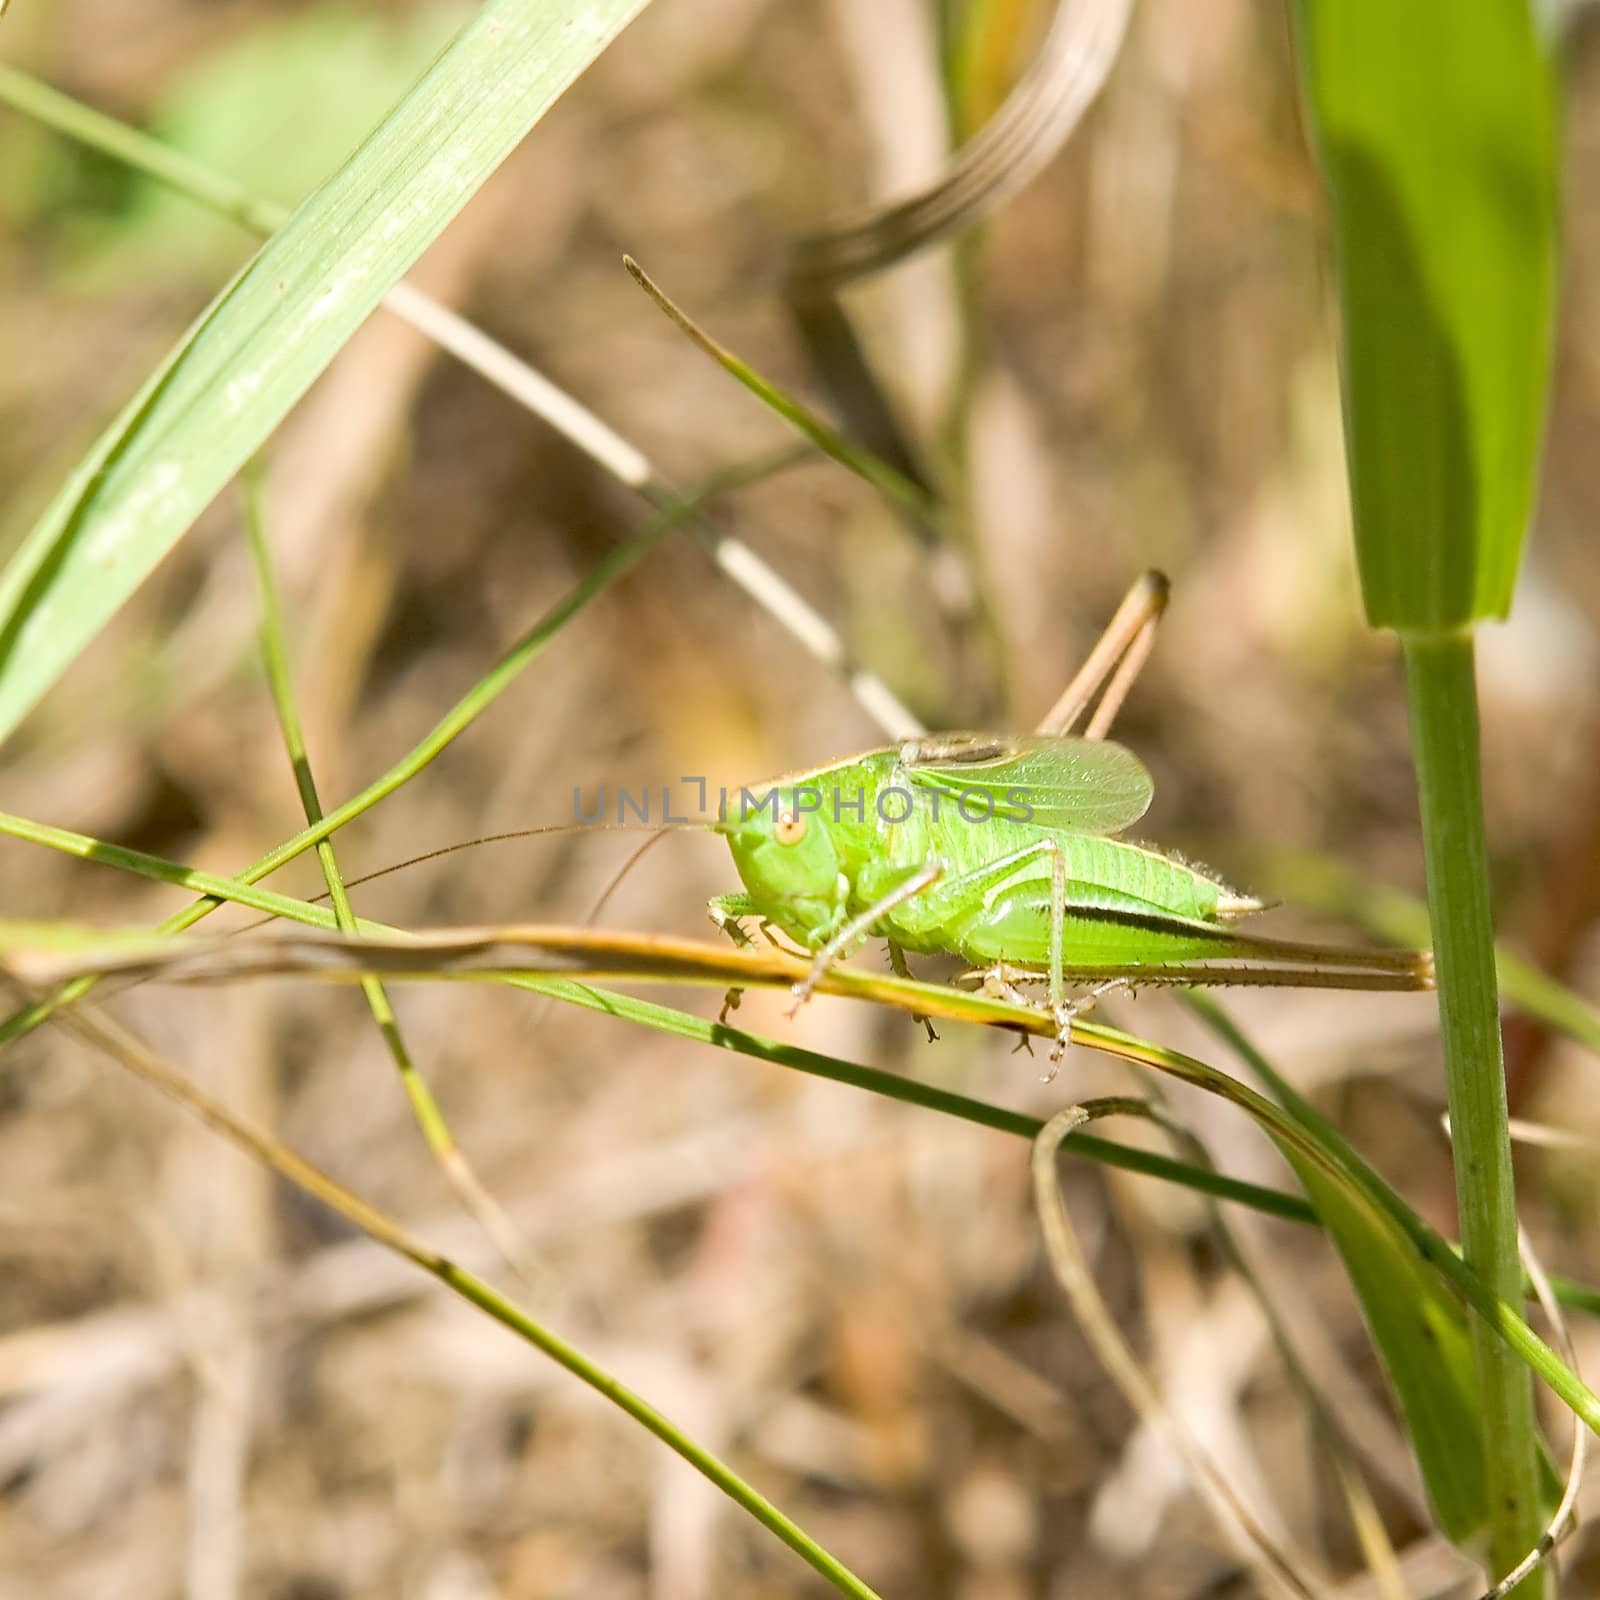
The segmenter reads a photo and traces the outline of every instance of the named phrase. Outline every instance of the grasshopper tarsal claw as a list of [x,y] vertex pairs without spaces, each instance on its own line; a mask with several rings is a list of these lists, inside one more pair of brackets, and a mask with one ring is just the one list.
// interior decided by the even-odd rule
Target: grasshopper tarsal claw
[[818,983],[827,970],[830,963],[819,959],[813,965],[806,978],[792,986],[793,1002],[786,1012],[786,1016],[791,1019],[795,1017],[812,996]]
[[[892,940],[888,942],[888,955],[891,969],[897,977],[908,980],[913,978],[903,951],[899,945]],[[923,1013],[911,1012],[911,1018],[914,1023],[919,1023],[925,1028],[929,1044],[937,1041],[939,1037],[929,1017]]]
[[1052,1063],[1059,1062],[1070,1042],[1071,1026],[1074,1020],[1092,1011],[1101,997],[1111,992],[1125,989],[1131,991],[1130,980],[1118,977],[1100,983],[1078,998],[1053,1008],[1053,1015],[1058,1031],[1051,1055]]

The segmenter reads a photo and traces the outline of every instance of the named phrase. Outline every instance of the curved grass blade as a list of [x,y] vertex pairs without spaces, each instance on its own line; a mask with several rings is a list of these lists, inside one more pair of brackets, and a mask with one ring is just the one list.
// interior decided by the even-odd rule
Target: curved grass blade
[[[728,950],[695,942],[588,929],[496,928],[350,941],[294,934],[254,940],[175,941],[156,955],[115,953],[100,970],[157,975],[191,981],[309,972],[367,981],[375,971],[396,976],[496,978],[514,970],[511,959],[534,955],[546,974],[578,978],[643,977],[724,987],[762,983],[790,986],[807,976],[808,964],[777,951]],[[1404,1403],[1419,1395],[1422,1403],[1405,1406],[1439,1519],[1453,1537],[1465,1538],[1483,1521],[1484,1489],[1467,1329],[1459,1307],[1393,1229],[1373,1229],[1364,1212],[1352,1211],[1316,1164],[1297,1159],[1292,1145],[1285,1147],[1346,1258]],[[1051,1022],[986,997],[840,967],[823,977],[823,990],[897,1004],[924,1015],[1017,1026],[1019,1017],[1048,1033]],[[1416,1350],[1464,1354],[1466,1363],[1447,1359],[1408,1362]],[[259,909],[273,909],[264,890],[247,891]],[[48,840],[34,825],[33,838]]]
[[1100,1025],[1074,1023],[1073,1041],[1112,1054],[1137,1066],[1161,1072],[1227,1100],[1249,1114],[1293,1163],[1308,1162],[1362,1206],[1374,1227],[1393,1226],[1415,1254],[1441,1276],[1507,1348],[1516,1353],[1591,1430],[1600,1433],[1600,1399],[1553,1351],[1512,1305],[1498,1297],[1439,1234],[1425,1224],[1382,1180],[1348,1164],[1320,1135],[1283,1108],[1228,1075],[1189,1056]]
[[0,576],[0,739],[9,734],[257,448],[382,298],[550,106],[648,0],[488,0],[437,62],[334,176],[298,206],[289,220],[203,314],[84,459]]
[[[492,973],[477,974],[622,1020],[914,1104],[1030,1140],[1043,1124],[1036,1118],[728,1026],[570,977]],[[153,972],[180,947],[181,957],[221,950],[233,940],[174,940],[170,933],[95,943],[95,933],[76,926],[0,922],[0,957],[25,981],[62,977],[69,970]],[[0,815],[0,831],[328,932],[320,951],[339,949],[333,912],[320,906],[78,835]],[[822,986],[840,994],[893,1006],[915,1016],[930,1012],[954,1020],[991,1025],[1053,1041],[1055,1022],[1040,1011],[939,986],[839,968]],[[617,953],[638,945],[626,959],[636,977],[675,944],[685,950],[706,985],[723,986],[733,981],[789,986],[805,966],[774,951],[772,957],[654,936],[620,935],[590,928],[558,930],[572,945],[609,938]],[[1315,1211],[1298,1197],[1197,1169],[1155,1154],[1075,1134],[1074,1147],[1100,1161],[1222,1197],[1291,1221],[1315,1223]],[[1600,1290],[1567,1277],[1553,1279],[1562,1303],[1600,1315]],[[399,967],[405,934],[361,919],[359,929],[389,938],[374,940],[366,959],[387,952]],[[41,1001],[18,1015],[45,1017],[74,1000],[96,979],[77,979],[55,1002]],[[1073,1035],[1086,1043],[1115,1034],[1076,1022]],[[79,967],[47,966],[65,949],[72,952]],[[1450,1247],[1424,1229],[1423,1236],[1448,1255]],[[245,963],[234,960],[229,976],[245,976]],[[451,938],[474,934],[475,930],[451,930]],[[1160,1054],[1160,1047],[1129,1042]]]
[[[1373,1227],[1369,1207],[1350,1199],[1353,1174],[1338,1182],[1296,1153],[1284,1151],[1337,1250],[1363,1311],[1368,1329],[1399,1404],[1434,1514],[1442,1531],[1458,1546],[1470,1540],[1487,1522],[1487,1486],[1481,1436],[1481,1405],[1467,1317],[1460,1303],[1393,1227]],[[1293,1089],[1249,1043],[1210,996],[1190,994],[1190,1007],[1244,1059],[1288,1113],[1333,1151],[1346,1171],[1382,1185],[1377,1175],[1321,1114]]]
[[1047,1122],[1032,1146],[1030,1165],[1035,1204],[1051,1268],[1094,1354],[1141,1422],[1163,1434],[1177,1451],[1194,1485],[1202,1491],[1223,1526],[1236,1532],[1244,1554],[1270,1588],[1280,1586],[1299,1600],[1315,1600],[1327,1590],[1325,1580],[1308,1570],[1304,1557],[1277,1542],[1250,1510],[1212,1452],[1168,1408],[1152,1378],[1117,1325],[1094,1280],[1094,1274],[1072,1226],[1056,1171],[1057,1152],[1068,1135],[1096,1120],[1113,1116],[1159,1116],[1145,1101],[1127,1097],[1107,1097],[1065,1107]]

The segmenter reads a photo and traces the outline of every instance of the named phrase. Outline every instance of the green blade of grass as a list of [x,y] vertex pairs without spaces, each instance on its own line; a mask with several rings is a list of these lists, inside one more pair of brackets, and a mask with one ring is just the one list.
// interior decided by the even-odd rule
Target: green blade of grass
[[1596,1395],[1531,1328],[1514,1305],[1496,1294],[1445,1239],[1423,1222],[1375,1173],[1369,1180],[1348,1166],[1316,1130],[1247,1086],[1194,1058],[1097,1024],[1074,1024],[1075,1041],[1192,1084],[1225,1099],[1247,1112],[1286,1155],[1312,1162],[1326,1178],[1341,1186],[1352,1202],[1362,1204],[1372,1225],[1392,1224],[1422,1260],[1436,1270],[1502,1344],[1538,1375],[1590,1430],[1600,1436],[1600,1395]]
[[[1374,1228],[1366,1207],[1352,1202],[1347,1186],[1331,1182],[1321,1170],[1297,1154],[1287,1155],[1340,1256],[1363,1311],[1373,1343],[1393,1388],[1437,1523],[1453,1543],[1467,1543],[1488,1521],[1487,1488],[1481,1440],[1481,1406],[1468,1323],[1462,1306],[1394,1228]],[[1210,996],[1191,992],[1187,1003],[1240,1057],[1289,1113],[1337,1157],[1352,1182],[1365,1182],[1370,1194],[1383,1183],[1333,1126],[1273,1068]]]
[[[402,281],[384,296],[387,308],[471,371],[560,434],[574,448],[660,511],[677,504],[681,493],[636,446],[571,395],[458,314]],[[287,218],[287,210],[250,193],[241,184],[142,132],[0,63],[0,103],[150,178],[249,231],[269,235]],[[868,715],[891,740],[913,736],[924,729],[877,674],[857,660],[832,625],[747,543],[700,517],[689,517],[686,524],[726,576],[827,669],[837,674]]]
[[[368,978],[361,986],[380,1036],[393,1061],[417,1126],[448,1183],[510,1266],[530,1283],[534,1275],[534,1256],[520,1230],[477,1175],[454,1136],[432,1090],[417,1067],[385,987],[379,978]],[[260,613],[259,630],[264,670],[285,750],[308,823],[315,824],[323,815],[294,691],[275,571],[265,522],[264,493],[258,459],[243,474],[246,531],[256,571]],[[315,848],[339,930],[354,933],[357,919],[330,840],[324,838]]]
[[0,576],[0,739],[9,734],[256,449],[382,298],[550,106],[648,0],[488,0],[437,62],[334,176],[311,195],[205,312],[90,451]]
[[941,510],[933,496],[890,464],[852,442],[797,399],[758,372],[714,338],[669,297],[631,257],[624,256],[624,267],[656,305],[698,347],[753,395],[835,461],[869,483],[922,527],[936,522]]

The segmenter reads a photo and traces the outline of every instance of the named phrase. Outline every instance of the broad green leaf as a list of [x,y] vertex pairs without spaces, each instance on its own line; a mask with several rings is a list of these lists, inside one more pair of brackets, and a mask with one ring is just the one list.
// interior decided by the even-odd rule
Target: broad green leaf
[[1347,445],[1358,557],[1366,609],[1372,625],[1435,633],[1508,612],[1531,508],[1550,372],[1558,206],[1558,95],[1547,43],[1526,0],[1296,0],[1303,76],[1315,138],[1331,198],[1341,301]]
[[647,0],[488,0],[448,49],[336,174],[313,193],[205,313],[93,448],[0,576],[0,738],[13,729],[261,443],[391,287],[565,89],[643,6]]

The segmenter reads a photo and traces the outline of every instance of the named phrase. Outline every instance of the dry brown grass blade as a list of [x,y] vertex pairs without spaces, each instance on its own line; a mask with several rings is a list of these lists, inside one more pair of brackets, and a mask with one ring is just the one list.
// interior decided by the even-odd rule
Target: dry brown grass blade
[[1149,1115],[1146,1102],[1132,1097],[1108,1097],[1064,1108],[1048,1121],[1031,1148],[1034,1195],[1051,1267],[1098,1359],[1141,1420],[1162,1431],[1170,1439],[1222,1521],[1236,1533],[1253,1568],[1275,1587],[1307,1600],[1326,1594],[1326,1585],[1303,1570],[1304,1562],[1280,1549],[1239,1496],[1211,1455],[1167,1408],[1148,1373],[1118,1329],[1098,1289],[1069,1218],[1057,1178],[1056,1161],[1060,1139],[1094,1121],[1114,1115]]
[[931,185],[899,201],[870,208],[799,241],[791,251],[785,274],[791,297],[805,299],[883,269],[988,214],[1032,181],[1067,141],[1110,72],[1131,15],[1131,0],[1061,0],[1035,63],[997,114],[958,152],[948,168]]

